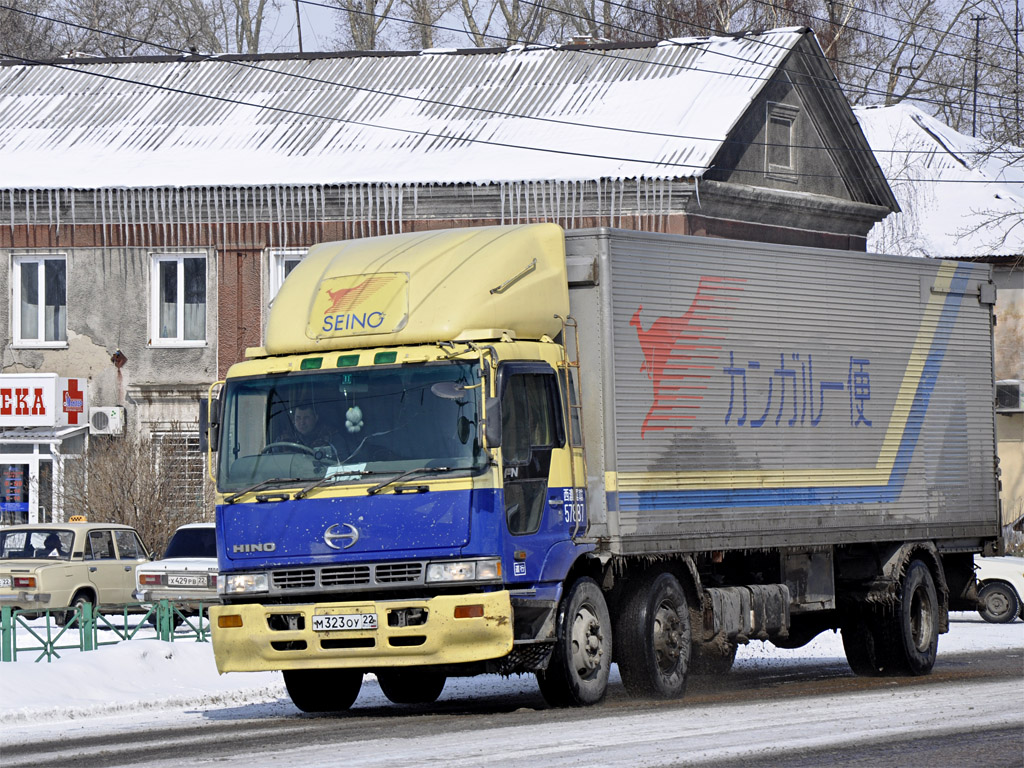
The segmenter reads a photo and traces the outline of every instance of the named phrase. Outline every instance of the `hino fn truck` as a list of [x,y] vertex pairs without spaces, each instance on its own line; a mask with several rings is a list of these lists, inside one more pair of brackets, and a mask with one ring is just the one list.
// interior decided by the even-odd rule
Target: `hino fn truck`
[[294,705],[308,712],[347,710],[371,673],[392,702],[429,704],[453,675],[533,673],[551,705],[589,705],[603,700],[613,662],[629,695],[679,698],[690,676],[725,673],[740,645],[756,640],[796,649],[824,631],[839,630],[851,669],[861,675],[922,675],[930,672],[951,611],[978,608],[972,556],[1000,550],[992,368],[993,287],[987,265],[606,229],[566,231],[551,223],[407,233],[316,245],[286,279],[269,313],[264,345],[233,366],[206,407],[215,485],[221,604],[210,609],[216,663],[221,672],[281,670]]

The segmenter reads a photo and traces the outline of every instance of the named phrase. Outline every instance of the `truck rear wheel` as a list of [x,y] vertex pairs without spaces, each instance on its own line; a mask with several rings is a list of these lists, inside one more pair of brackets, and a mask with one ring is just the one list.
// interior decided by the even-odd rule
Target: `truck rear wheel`
[[612,634],[610,617],[604,596],[595,580],[583,577],[574,583],[563,601],[563,609],[559,618],[556,644],[547,668],[537,673],[539,687],[546,701],[553,706],[584,706],[599,703],[606,694],[612,655]]
[[897,654],[898,662],[903,671],[915,676],[928,674],[936,661],[939,623],[939,600],[932,575],[926,564],[919,560],[913,560],[907,570],[904,579],[900,608],[897,612],[898,624],[895,628],[902,653]]
[[294,705],[302,711],[310,713],[337,712],[348,710],[356,700],[362,684],[363,674],[361,670],[341,669],[313,669],[309,670],[284,670],[283,675],[287,690]]
[[666,699],[679,698],[684,694],[691,650],[691,630],[689,612],[685,595],[677,579],[672,574],[663,572],[636,585],[624,595],[616,626],[618,665],[622,681],[628,693],[633,696],[650,696]]
[[930,672],[936,659],[939,621],[939,603],[933,577],[927,565],[918,559],[908,565],[901,587],[901,598],[895,609],[873,608],[864,610],[856,620],[851,620],[842,627],[843,646],[850,665],[856,674],[868,676],[889,675],[924,675]]
[[392,702],[398,704],[429,704],[437,700],[445,687],[447,676],[431,668],[396,668],[375,671],[378,683],[385,696]]

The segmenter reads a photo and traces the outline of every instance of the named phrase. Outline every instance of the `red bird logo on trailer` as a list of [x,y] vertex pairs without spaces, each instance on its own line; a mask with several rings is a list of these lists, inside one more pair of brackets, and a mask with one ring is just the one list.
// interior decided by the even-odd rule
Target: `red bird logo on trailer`
[[367,278],[360,283],[349,288],[339,289],[334,291],[328,290],[327,294],[332,302],[324,312],[325,316],[349,311],[362,300],[370,297],[392,280],[391,276],[377,276]]
[[647,430],[688,429],[693,425],[684,422],[695,419],[693,411],[698,408],[721,346],[713,343],[724,338],[725,327],[707,324],[726,320],[726,316],[710,314],[714,302],[727,302],[737,300],[727,292],[741,291],[744,280],[736,278],[702,276],[691,304],[683,315],[658,317],[645,331],[640,318],[643,306],[639,305],[629,324],[635,328],[645,360],[641,368],[652,382],[653,401],[641,427],[641,438]]

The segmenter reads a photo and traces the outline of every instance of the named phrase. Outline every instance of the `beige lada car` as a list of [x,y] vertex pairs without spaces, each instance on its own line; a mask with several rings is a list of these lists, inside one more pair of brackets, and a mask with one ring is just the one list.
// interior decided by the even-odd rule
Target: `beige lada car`
[[84,603],[107,607],[122,606],[133,602],[136,566],[151,559],[150,553],[137,532],[130,526],[110,523],[56,523],[8,526],[0,528],[0,606],[9,605],[16,609],[38,611],[52,610],[58,624],[65,624],[71,613],[55,609],[74,608]]

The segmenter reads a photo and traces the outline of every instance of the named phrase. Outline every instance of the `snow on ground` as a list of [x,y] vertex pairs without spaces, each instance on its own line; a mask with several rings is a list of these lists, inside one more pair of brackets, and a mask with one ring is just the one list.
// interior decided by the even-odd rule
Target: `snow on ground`
[[[246,706],[251,715],[295,713],[278,672],[217,674],[210,644],[187,639],[162,642],[151,635],[88,652],[61,651],[63,657],[50,663],[34,661],[34,654],[20,653],[17,661],[0,664],[0,742],[34,725],[131,714],[159,714]],[[1001,625],[985,623],[974,613],[953,613],[950,632],[939,639],[939,664],[944,655],[1000,648],[1024,653],[1024,622]],[[754,642],[739,649],[736,670],[799,664],[846,663],[839,633],[825,632],[800,650],[781,650],[768,643]],[[499,693],[536,692],[533,676],[523,675],[506,679],[495,676],[450,680],[441,699]],[[387,705],[372,676],[368,676],[355,707]],[[613,669],[613,683],[619,680]]]

